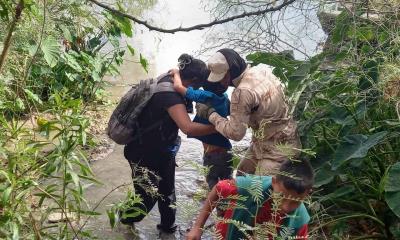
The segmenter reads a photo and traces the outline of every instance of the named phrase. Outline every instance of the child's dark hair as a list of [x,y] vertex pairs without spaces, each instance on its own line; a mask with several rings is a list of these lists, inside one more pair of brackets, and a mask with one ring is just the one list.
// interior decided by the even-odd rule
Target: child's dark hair
[[193,58],[191,55],[187,54],[182,54],[178,59],[179,72],[182,80],[191,80],[195,79],[200,82],[201,81],[202,83],[206,81],[210,72],[207,67],[206,63],[199,59]]
[[289,190],[293,190],[300,194],[304,193],[305,191],[309,190],[313,187],[314,181],[314,172],[312,167],[309,161],[305,159],[301,160],[285,160],[282,164],[276,177],[277,181],[282,182],[285,188]]

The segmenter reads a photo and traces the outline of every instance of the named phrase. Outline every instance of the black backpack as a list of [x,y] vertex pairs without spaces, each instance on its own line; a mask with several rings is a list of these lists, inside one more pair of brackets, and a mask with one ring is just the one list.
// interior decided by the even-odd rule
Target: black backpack
[[112,114],[108,123],[107,133],[110,138],[118,144],[125,145],[139,138],[144,133],[161,125],[164,119],[162,119],[154,123],[150,126],[144,129],[140,128],[138,119],[142,111],[146,106],[153,95],[158,92],[174,92],[173,83],[171,82],[159,82],[162,78],[168,77],[168,74],[164,74],[155,79],[149,79],[140,81],[140,83],[133,86],[121,99],[118,105]]

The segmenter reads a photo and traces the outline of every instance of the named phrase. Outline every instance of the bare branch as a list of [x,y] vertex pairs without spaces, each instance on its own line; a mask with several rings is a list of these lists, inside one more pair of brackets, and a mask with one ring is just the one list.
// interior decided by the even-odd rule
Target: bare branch
[[[216,49],[219,46],[229,47],[234,49],[240,53],[245,55],[252,52],[257,51],[280,52],[284,50],[294,50],[296,58],[306,59],[318,52],[317,44],[326,37],[320,25],[317,13],[320,6],[320,2],[301,0],[297,0],[292,4],[279,11],[271,12],[264,15],[253,16],[225,24],[223,28],[213,28],[218,30],[206,35],[206,39],[202,45],[198,53],[204,54]],[[207,10],[213,14],[215,18],[219,18],[233,12],[249,11],[254,8],[262,9],[266,8],[265,2],[272,2],[270,1],[261,2],[246,0],[226,0],[222,1],[217,1],[217,4],[209,4]],[[219,34],[222,30],[225,34]],[[242,5],[244,2],[246,6]]]
[[144,25],[146,27],[150,30],[166,33],[187,32],[194,30],[200,30],[211,27],[215,25],[219,25],[225,23],[230,22],[234,20],[252,16],[262,15],[267,13],[272,12],[278,11],[296,1],[297,0],[286,0],[281,4],[275,7],[268,7],[262,10],[248,12],[244,11],[243,13],[222,19],[216,19],[208,23],[200,24],[188,27],[181,27],[169,29],[160,28],[152,25],[147,22],[148,21],[141,20],[131,15],[124,13],[109,6],[105,4],[101,3],[96,0],[87,0],[90,2],[113,13],[129,19],[138,24]]

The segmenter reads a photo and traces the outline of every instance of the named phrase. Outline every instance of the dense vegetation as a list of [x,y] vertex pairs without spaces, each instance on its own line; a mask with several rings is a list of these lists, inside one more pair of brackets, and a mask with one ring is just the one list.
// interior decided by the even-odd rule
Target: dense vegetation
[[[84,148],[95,143],[87,129],[90,124],[89,119],[83,114],[94,104],[102,104],[105,84],[104,76],[118,74],[118,69],[126,50],[135,55],[134,49],[130,46],[122,46],[122,36],[132,37],[132,27],[130,21],[103,11],[93,12],[93,8],[83,4],[79,1],[38,1],[22,0],[17,2],[7,1],[0,1],[0,40],[1,59],[0,70],[0,197],[0,239],[71,239],[75,237],[90,236],[83,229],[85,221],[78,221],[84,217],[99,214],[88,209],[83,198],[83,193],[88,184],[96,182],[85,155]],[[57,220],[49,224],[48,219],[52,214]],[[147,61],[140,56],[141,63],[146,67]]]
[[399,140],[400,128],[400,74],[400,29],[398,16],[380,13],[376,20],[365,17],[366,12],[360,9],[354,12],[344,11],[337,17],[323,52],[307,61],[297,61],[284,54],[256,53],[248,56],[255,64],[262,62],[275,66],[274,72],[285,81],[293,106],[293,113],[299,122],[299,128],[303,146],[308,153],[313,152],[316,158],[310,157],[316,169],[316,188],[310,208],[314,210],[314,228],[312,234],[324,229],[326,235],[339,239],[367,239],[371,238],[392,239],[400,239],[400,190],[399,186],[400,172],[400,144]]
[[[0,239],[55,239],[90,238],[90,233],[85,231],[86,217],[100,214],[86,207],[83,192],[88,185],[96,182],[83,150],[96,142],[87,130],[89,123],[84,111],[94,105],[103,103],[105,82],[104,76],[117,74],[124,53],[135,54],[135,48],[123,43],[122,36],[133,37],[132,23],[126,18],[84,4],[80,1],[20,0],[0,2],[0,51]],[[255,52],[247,57],[253,64],[266,63],[275,67],[274,72],[285,84],[292,107],[292,113],[299,122],[299,128],[305,155],[311,159],[317,174],[315,189],[310,206],[313,218],[310,235],[316,239],[374,239],[400,239],[400,29],[399,16],[386,9],[381,9],[377,18],[368,17],[368,11],[361,7],[352,11],[343,10],[332,24],[331,34],[322,53],[305,61],[294,60],[290,54],[278,54],[267,52]],[[55,213],[64,214],[64,221],[49,222],[47,218]],[[109,211],[112,226],[116,224],[116,212]],[[143,67],[147,68],[147,61],[139,55],[139,60]],[[119,5],[121,12],[125,6]]]

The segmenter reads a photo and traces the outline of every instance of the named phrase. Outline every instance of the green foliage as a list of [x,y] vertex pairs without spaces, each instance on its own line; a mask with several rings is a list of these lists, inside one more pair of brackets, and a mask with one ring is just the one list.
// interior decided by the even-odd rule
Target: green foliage
[[[305,90],[308,85],[312,80],[312,74],[316,71],[318,67],[321,62],[323,55],[319,55],[312,58],[306,61],[294,60],[292,56],[286,52],[279,53],[258,52],[251,54],[246,57],[254,66],[261,63],[269,65],[273,68],[273,72],[285,85],[286,95],[290,97],[289,101],[293,107],[290,111],[296,116],[302,111],[303,103],[300,98],[301,95]],[[297,109],[293,108],[296,107]]]
[[44,40],[40,47],[43,52],[44,58],[49,66],[52,68],[56,66],[61,52],[60,49],[61,46],[58,43],[52,36],[50,36]]
[[250,191],[249,192],[253,198],[254,202],[255,202],[259,205],[261,205],[261,202],[263,198],[263,187],[261,179],[257,178],[253,178],[255,179],[252,179],[251,185],[248,191]]
[[107,214],[112,228],[115,228],[119,222],[121,218],[136,217],[142,215],[147,215],[147,213],[142,210],[142,199],[132,191],[129,191],[127,194],[126,199],[117,203],[113,204],[113,205],[108,211],[107,209]]
[[[118,74],[118,66],[122,64],[125,51],[120,43],[123,36],[133,37],[133,27],[129,20],[105,11],[94,15],[92,9],[78,1],[48,1],[44,2],[38,1],[26,1],[23,16],[29,16],[18,21],[18,27],[14,34],[6,64],[0,76],[0,94],[3,107],[8,109],[9,113],[25,113],[31,109],[25,107],[34,101],[39,110],[50,108],[48,98],[55,93],[61,93],[62,98],[82,99],[86,102],[102,101],[98,92],[104,89],[105,85],[103,79],[106,74]],[[0,9],[5,20],[12,21],[8,16],[12,16],[16,3],[2,3]],[[7,32],[7,23],[0,27],[0,39],[3,40]],[[147,62],[142,56],[139,61],[147,68]],[[134,55],[134,48],[128,46],[129,51]],[[79,24],[71,24],[78,21]],[[39,104],[40,100],[44,104]],[[24,90],[27,96],[23,94]]]
[[[7,131],[0,137],[2,153],[1,160],[0,185],[2,217],[0,219],[0,237],[8,239],[24,239],[39,238],[43,236],[56,236],[60,238],[71,238],[80,237],[82,233],[73,224],[78,221],[84,216],[97,214],[86,210],[84,203],[83,194],[84,185],[96,181],[83,153],[79,151],[79,146],[85,145],[86,128],[88,127],[88,120],[77,114],[82,105],[81,101],[69,102],[57,101],[60,97],[56,95],[52,97],[57,108],[51,111],[54,120],[38,118],[38,127],[36,131],[26,126],[26,123],[15,120],[7,121],[4,116],[0,116],[2,128]],[[50,213],[59,213],[67,220],[52,224],[46,221]],[[33,132],[44,134],[40,139],[34,138]],[[43,211],[45,206],[48,211]],[[59,231],[50,230],[55,228]],[[43,177],[47,178],[44,182]]]
[[0,4],[0,19],[4,21],[6,21],[10,20],[10,15],[12,11],[13,4],[11,2],[7,1],[1,1]]
[[366,157],[368,153],[369,149],[380,143],[383,138],[387,135],[387,132],[379,132],[370,136],[366,136],[361,134],[348,135],[343,138],[344,141],[337,148],[333,155],[332,164],[332,170],[337,170],[340,166],[344,164],[348,161],[352,159],[357,159]]
[[256,65],[260,63],[266,64],[271,66],[274,67],[273,73],[283,81],[287,82],[288,80],[288,76],[295,71],[295,70],[301,62],[301,61],[296,60],[290,55],[282,53],[277,53],[261,52],[257,52],[246,56],[247,60],[251,61],[253,65]]
[[392,166],[388,172],[387,179],[385,185],[385,199],[388,205],[393,212],[400,218],[400,165],[400,161]]
[[[303,147],[317,153],[312,162],[316,170],[315,186],[318,193],[314,195],[314,200],[322,204],[327,209],[323,218],[327,223],[318,225],[310,233],[317,231],[328,225],[330,230],[329,236],[363,236],[367,237],[372,234],[383,239],[397,239],[399,235],[394,229],[399,226],[400,194],[398,187],[400,147],[400,120],[399,109],[400,95],[399,74],[400,32],[397,17],[382,12],[378,21],[360,17],[364,12],[360,10],[356,17],[345,10],[336,18],[335,25],[323,53],[306,61],[296,61],[280,54],[266,53],[257,53],[247,56],[254,64],[266,63],[274,67],[274,72],[284,83],[292,105],[292,112],[295,118],[299,120],[299,129]],[[370,232],[365,232],[362,225],[375,230]]]
[[349,28],[350,27],[348,23],[349,17],[350,17],[348,12],[346,11],[344,11],[336,17],[336,20],[335,27],[333,30],[332,38],[332,42],[335,44],[342,43],[345,39],[347,31]]
[[[0,73],[0,239],[91,239],[90,233],[83,231],[88,218],[100,214],[88,206],[84,197],[85,188],[97,182],[83,151],[93,139],[88,133],[89,120],[83,114],[88,104],[101,103],[101,93],[105,86],[104,76],[119,74],[118,66],[122,64],[125,50],[121,43],[122,37],[133,37],[131,21],[94,8],[81,1],[72,0],[62,1],[40,1],[24,0],[24,9],[15,29],[5,63]],[[0,1],[0,50],[2,50],[3,42],[10,29],[8,27],[13,19],[18,1]],[[147,61],[141,56],[142,65],[147,67]],[[133,56],[135,49],[128,45],[128,49]],[[138,203],[140,199],[134,198]]]

